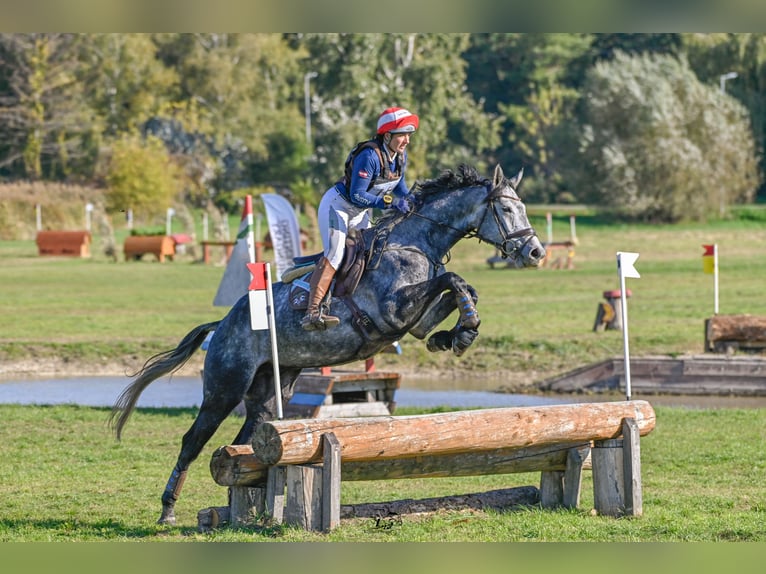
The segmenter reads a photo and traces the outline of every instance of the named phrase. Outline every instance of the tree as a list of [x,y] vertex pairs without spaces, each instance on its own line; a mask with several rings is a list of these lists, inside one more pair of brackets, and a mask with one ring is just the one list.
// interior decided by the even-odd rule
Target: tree
[[[305,177],[306,167],[303,121],[297,102],[302,102],[302,74],[300,70],[301,52],[290,49],[280,34],[171,34],[156,36],[159,58],[176,71],[179,77],[179,104],[173,111],[171,119],[178,121],[186,133],[205,138],[210,142],[208,154],[216,162],[217,176],[211,183],[210,193],[265,183],[275,177],[288,184]],[[294,155],[286,158],[278,155],[286,150],[293,150]],[[270,168],[267,176],[257,167],[265,164]]]
[[611,61],[600,62],[589,72],[584,86],[583,99],[584,115],[578,153],[572,155],[572,179],[586,192],[584,199],[612,210],[619,215],[639,220],[673,222],[685,219],[701,220],[717,214],[728,204],[751,200],[761,180],[747,111],[740,103],[712,87],[699,82],[684,58],[647,54],[632,56],[618,52]]
[[112,148],[106,180],[108,188],[106,195],[106,208],[110,213],[121,212],[131,209],[136,217],[148,217],[165,212],[166,208],[170,207],[175,196],[181,190],[179,169],[172,161],[162,141],[154,137],[143,139],[133,135],[126,135],[115,141]]
[[476,98],[487,98],[487,108],[499,114],[503,132],[502,140],[511,144],[492,152],[502,164],[510,165],[522,165],[526,167],[524,190],[526,197],[542,202],[559,200],[566,188],[560,165],[559,150],[564,146],[562,134],[573,119],[579,94],[572,86],[578,82],[573,66],[590,48],[591,36],[583,34],[491,34],[475,36],[465,58],[471,63],[468,76],[468,86]]
[[460,55],[468,47],[468,34],[306,34],[290,36],[291,46],[304,49],[310,54],[305,64],[306,73],[317,73],[311,81],[311,119],[314,153],[313,182],[321,193],[341,176],[347,154],[354,144],[374,135],[377,117],[388,106],[402,106],[420,116],[420,128],[409,146],[408,182],[432,176],[462,160],[476,165],[486,151],[499,144],[498,131],[493,119],[465,89],[465,63]]
[[97,125],[83,98],[79,75],[81,68],[76,54],[81,36],[73,34],[46,34],[0,34],[0,87],[0,131],[3,135],[3,142],[0,148],[0,167],[12,175],[34,179],[66,179],[76,174],[78,160],[92,151],[93,146],[88,143],[96,138]]

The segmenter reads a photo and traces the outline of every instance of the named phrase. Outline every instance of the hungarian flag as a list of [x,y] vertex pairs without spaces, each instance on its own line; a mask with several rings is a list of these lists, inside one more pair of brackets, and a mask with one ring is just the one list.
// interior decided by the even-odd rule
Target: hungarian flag
[[236,241],[213,302],[213,306],[232,306],[248,291],[247,287],[250,279],[246,264],[255,261],[253,226],[252,195],[247,195],[237,235]]
[[703,272],[709,274],[714,274],[716,270],[716,254],[717,246],[714,244],[710,245],[705,245],[701,246],[705,249],[703,256]]

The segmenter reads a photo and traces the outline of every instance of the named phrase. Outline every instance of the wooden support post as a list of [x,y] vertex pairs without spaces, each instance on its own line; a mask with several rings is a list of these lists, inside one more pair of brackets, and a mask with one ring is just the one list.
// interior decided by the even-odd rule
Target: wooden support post
[[287,502],[285,510],[284,522],[289,525],[297,526],[309,531],[319,531],[322,527],[321,491],[322,485],[322,465],[292,465],[287,467]]
[[286,468],[282,466],[269,467],[266,486],[266,499],[265,504],[267,513],[274,524],[281,524],[284,518],[285,498],[286,476]]
[[609,439],[594,442],[592,453],[593,481],[594,495],[594,506],[599,515],[616,516],[623,516],[625,512],[625,506],[623,464],[623,439]]
[[590,447],[584,449],[570,448],[567,453],[566,469],[564,475],[564,489],[562,502],[564,507],[572,509],[579,507],[582,481],[582,471],[585,465],[585,462],[590,453]]
[[635,420],[631,418],[626,418],[623,422],[623,471],[625,483],[625,498],[626,514],[632,516],[642,516],[643,512],[642,503],[642,487],[640,457],[640,438],[637,424]]
[[231,524],[236,527],[250,524],[265,512],[265,489],[257,487],[247,487],[235,486],[229,488],[230,506],[230,516]]
[[323,437],[323,462],[322,485],[322,530],[328,531],[338,526],[340,522],[341,465],[340,444],[336,437],[333,433],[326,433]]
[[540,503],[543,508],[553,508],[561,506],[563,502],[564,484],[564,471],[541,471],[540,494]]

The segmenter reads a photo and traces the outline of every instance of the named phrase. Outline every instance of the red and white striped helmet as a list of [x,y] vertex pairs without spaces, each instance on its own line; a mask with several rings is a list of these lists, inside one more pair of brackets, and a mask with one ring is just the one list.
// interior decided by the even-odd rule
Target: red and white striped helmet
[[392,133],[411,133],[416,131],[419,124],[419,120],[418,116],[403,108],[399,107],[390,107],[383,111],[378,119],[377,126],[377,134]]

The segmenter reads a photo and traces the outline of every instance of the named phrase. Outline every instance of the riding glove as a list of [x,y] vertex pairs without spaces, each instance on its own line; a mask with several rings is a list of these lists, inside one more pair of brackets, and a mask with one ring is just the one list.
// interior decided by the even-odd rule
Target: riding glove
[[408,197],[398,197],[392,202],[392,207],[405,214],[410,212],[412,208],[412,200]]

